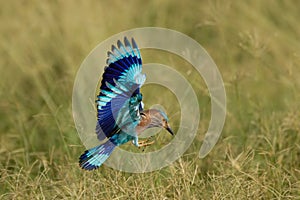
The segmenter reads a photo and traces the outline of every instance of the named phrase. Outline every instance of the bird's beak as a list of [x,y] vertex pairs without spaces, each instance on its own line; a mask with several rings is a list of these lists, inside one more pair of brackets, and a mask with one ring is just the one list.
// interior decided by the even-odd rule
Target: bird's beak
[[170,126],[169,125],[168,123],[165,128],[171,135],[174,135],[174,133]]

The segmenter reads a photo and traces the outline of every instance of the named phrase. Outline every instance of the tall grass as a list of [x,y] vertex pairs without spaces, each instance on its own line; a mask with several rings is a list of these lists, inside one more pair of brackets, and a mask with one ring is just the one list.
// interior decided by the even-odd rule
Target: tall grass
[[[0,197],[6,199],[185,199],[299,199],[300,193],[300,110],[299,96],[300,82],[300,52],[299,1],[227,1],[223,0],[205,1],[188,1],[176,2],[168,0],[143,2],[130,0],[123,3],[116,1],[19,1],[2,1],[0,3],[0,75]],[[197,154],[210,118],[210,103],[206,87],[199,77],[185,75],[199,91],[198,97],[201,110],[201,122],[197,137],[184,156],[172,165],[155,172],[140,174],[130,174],[113,170],[105,166],[93,172],[85,172],[78,167],[77,161],[78,157],[84,149],[74,126],[71,110],[72,87],[76,72],[84,58],[97,44],[113,34],[129,29],[144,26],[159,26],[178,30],[192,37],[205,47],[218,65],[224,80],[227,93],[228,110],[226,123],[221,138],[211,153],[205,159],[199,160]],[[158,59],[163,63],[180,65],[180,61],[162,54]],[[145,88],[146,98],[151,103],[151,89]],[[175,115],[177,111],[168,105],[167,110]],[[156,100],[168,104],[162,97]],[[184,73],[186,68],[179,69]],[[148,54],[144,52],[146,60]]]

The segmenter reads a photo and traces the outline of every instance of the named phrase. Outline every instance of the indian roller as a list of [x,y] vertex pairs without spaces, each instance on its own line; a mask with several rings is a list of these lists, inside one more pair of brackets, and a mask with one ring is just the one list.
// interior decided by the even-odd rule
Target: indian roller
[[168,117],[164,111],[157,109],[144,110],[144,106],[142,101],[143,97],[140,90],[146,79],[145,74],[142,74],[142,61],[140,52],[133,37],[130,42],[125,36],[123,44],[119,39],[116,46],[112,45],[111,50],[107,54],[107,65],[104,69],[99,94],[96,101],[97,111],[97,119],[96,132],[98,140],[102,141],[103,143],[93,148],[87,150],[79,157],[79,164],[82,169],[88,170],[92,170],[100,167],[111,154],[116,147],[131,141],[136,147],[151,145],[145,141],[138,141],[138,135],[148,128],[156,127],[160,127],[164,128],[173,135],[173,131],[170,127]]

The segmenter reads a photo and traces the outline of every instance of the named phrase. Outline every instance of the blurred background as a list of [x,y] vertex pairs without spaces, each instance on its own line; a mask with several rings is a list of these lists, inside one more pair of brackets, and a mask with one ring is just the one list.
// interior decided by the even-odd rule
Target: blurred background
[[[175,1],[168,0],[138,1],[129,0],[125,2],[111,0],[97,1],[8,1],[0,0],[0,166],[0,199],[208,199],[297,199],[300,195],[300,94],[300,25],[300,1],[260,0],[247,1],[203,0]],[[198,95],[201,112],[201,121],[197,137],[186,153],[172,165],[154,172],[142,174],[132,174],[116,171],[104,166],[93,172],[82,171],[78,166],[78,157],[85,149],[78,136],[73,122],[71,104],[73,83],[78,69],[83,60],[97,44],[114,34],[130,29],[144,26],[157,26],[177,30],[193,38],[205,48],[218,66],[223,78],[227,94],[227,114],[226,123],[220,139],[211,153],[203,159],[198,159],[198,152],[210,119],[210,99],[205,85],[200,77],[194,77],[182,61],[165,53],[141,52],[147,62],[152,61],[154,54],[162,64],[175,65],[192,83],[194,88],[198,88]],[[164,105],[172,94],[167,93],[160,98],[147,100]],[[165,108],[170,115],[179,117],[176,112],[178,105],[174,103],[174,109],[170,106]],[[145,87],[145,96],[150,97],[153,89]],[[176,127],[177,120],[173,119],[172,125]],[[165,135],[166,140],[171,140],[169,136]]]

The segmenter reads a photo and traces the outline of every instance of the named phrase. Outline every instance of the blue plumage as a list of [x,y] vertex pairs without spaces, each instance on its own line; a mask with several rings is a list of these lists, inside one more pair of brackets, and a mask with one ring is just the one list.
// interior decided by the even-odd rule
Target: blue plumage
[[95,147],[91,149],[85,151],[80,157],[80,164],[82,168],[88,170],[92,170],[98,168],[110,155],[114,149],[115,147],[115,145],[108,140],[108,141],[101,145]]
[[107,66],[105,68],[102,78],[100,89],[100,93],[97,97],[96,103],[97,105],[97,121],[96,130],[97,138],[101,141],[106,138],[110,139],[103,144],[86,151],[79,159],[80,165],[83,169],[90,170],[97,168],[109,157],[115,147],[132,140],[134,144],[138,146],[138,138],[135,129],[140,121],[140,116],[139,111],[143,110],[142,101],[142,96],[140,93],[140,88],[144,83],[146,78],[144,74],[141,73],[142,69],[142,62],[140,52],[133,38],[130,42],[125,36],[124,40],[124,44],[118,40],[117,43],[117,47],[113,45],[110,52],[108,52]]
[[132,41],[132,46],[125,36],[124,41],[125,47],[119,39],[117,43],[118,47],[117,49],[113,44],[112,47],[111,52],[108,52],[107,66],[103,75],[100,88],[100,93],[97,100],[98,109],[98,125],[96,129],[99,141],[109,137],[118,129],[115,119],[118,117],[120,109],[124,106],[127,100],[136,95],[140,93],[139,89],[145,80],[145,75],[141,74],[142,68],[142,63],[140,53],[138,48],[133,38]]

